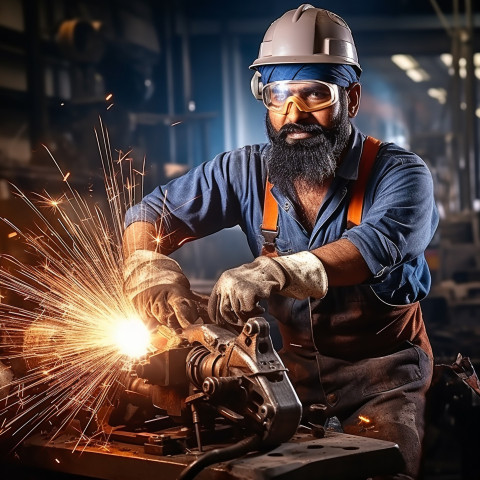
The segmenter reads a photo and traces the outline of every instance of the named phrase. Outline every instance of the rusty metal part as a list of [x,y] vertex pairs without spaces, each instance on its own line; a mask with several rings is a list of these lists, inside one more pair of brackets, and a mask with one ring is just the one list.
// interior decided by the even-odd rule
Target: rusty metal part
[[191,347],[184,348],[180,347],[164,351],[153,355],[149,357],[148,361],[140,363],[136,368],[136,372],[139,377],[146,379],[149,383],[160,386],[181,386],[187,384],[188,381],[185,368],[185,364],[187,356],[191,349]]
[[144,450],[146,454],[160,455],[161,456],[177,454],[182,453],[183,449],[182,445],[178,442],[176,438],[173,438],[168,435],[164,434],[154,435],[149,437],[148,441],[144,445]]
[[[199,426],[219,414],[231,422],[239,424],[246,434],[255,433],[259,435],[264,446],[276,445],[286,441],[295,433],[301,419],[302,407],[288,376],[287,371],[274,349],[269,333],[269,324],[264,318],[253,318],[246,323],[241,333],[237,335],[217,325],[193,325],[183,330],[182,335],[185,345],[155,354],[137,366],[136,373],[140,378],[131,379],[125,393],[135,405],[140,405],[149,397],[154,406],[169,416],[176,417],[188,425],[195,424]],[[116,425],[121,424],[116,414]],[[195,421],[192,421],[192,412],[195,412]]]
[[217,406],[219,413],[233,412],[233,416],[229,413],[225,416],[231,420],[241,418],[247,428],[260,435],[264,445],[275,445],[289,440],[296,430],[300,422],[302,411],[301,404],[287,375],[287,371],[273,347],[269,332],[269,324],[264,318],[250,318],[238,336],[216,325],[195,325],[184,330],[183,335],[189,343],[201,345],[192,350],[187,357],[187,372],[193,384],[207,395],[208,400]]
[[454,363],[450,365],[440,364],[435,366],[440,367],[445,367],[450,369],[468,386],[480,397],[480,381],[471,361],[469,357],[465,357],[458,353],[457,357]]

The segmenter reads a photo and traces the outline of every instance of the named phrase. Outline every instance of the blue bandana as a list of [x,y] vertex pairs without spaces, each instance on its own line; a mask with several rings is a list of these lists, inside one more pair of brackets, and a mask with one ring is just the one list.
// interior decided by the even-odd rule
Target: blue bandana
[[265,85],[274,81],[289,80],[319,80],[334,84],[343,87],[347,87],[352,84],[359,81],[359,76],[353,66],[341,64],[312,63],[310,64],[287,64],[265,65],[257,67],[262,77],[262,83]]

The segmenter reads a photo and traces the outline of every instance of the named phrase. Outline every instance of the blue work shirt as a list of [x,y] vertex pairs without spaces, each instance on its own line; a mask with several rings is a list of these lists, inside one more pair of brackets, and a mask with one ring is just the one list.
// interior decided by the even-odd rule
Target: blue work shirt
[[[273,187],[272,192],[279,206],[279,232],[276,241],[277,252],[281,255],[317,248],[341,238],[348,239],[357,247],[372,273],[370,285],[378,298],[390,305],[406,305],[423,299],[429,291],[431,278],[424,256],[424,251],[432,238],[438,222],[438,217],[434,202],[432,177],[425,163],[416,155],[392,143],[382,145],[371,172],[365,193],[362,223],[348,230],[346,224],[348,205],[353,183],[357,177],[360,158],[365,137],[357,128],[353,126],[349,148],[340,165],[319,210],[313,230],[310,234],[303,226],[291,200]],[[162,251],[172,252],[186,241],[206,236],[223,229],[239,225],[245,234],[250,248],[255,257],[260,255],[264,239],[261,231],[266,175],[266,156],[268,144],[248,146],[221,154],[145,196],[141,202],[128,210],[125,219],[126,226],[141,220],[158,226],[164,238]]]

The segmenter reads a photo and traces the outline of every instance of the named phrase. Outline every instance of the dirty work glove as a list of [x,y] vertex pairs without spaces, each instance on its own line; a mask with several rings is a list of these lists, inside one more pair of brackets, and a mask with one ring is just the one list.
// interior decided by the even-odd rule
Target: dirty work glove
[[136,250],[125,260],[124,269],[124,291],[126,295],[132,302],[143,320],[153,327],[159,323],[175,329],[184,328],[198,320],[201,298],[190,290],[190,284],[178,263],[168,256],[150,250]]
[[257,303],[260,299],[268,298],[273,292],[298,299],[304,299],[309,297],[324,298],[328,288],[328,279],[322,263],[315,255],[307,251],[303,251],[295,254],[273,258],[264,256],[260,256],[251,263],[224,272],[215,285],[209,300],[208,311],[211,320],[219,324],[226,323],[233,325],[241,325],[248,319],[265,311]]

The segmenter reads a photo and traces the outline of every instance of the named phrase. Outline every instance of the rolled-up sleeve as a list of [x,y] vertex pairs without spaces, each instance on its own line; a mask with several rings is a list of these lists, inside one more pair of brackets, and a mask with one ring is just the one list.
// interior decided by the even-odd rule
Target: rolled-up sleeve
[[167,251],[173,251],[186,241],[207,236],[220,230],[238,225],[244,228],[245,211],[253,208],[258,211],[258,204],[253,205],[254,199],[259,199],[259,193],[263,186],[263,171],[260,159],[261,146],[250,146],[217,155],[212,161],[206,162],[164,185],[158,187],[125,213],[125,228],[135,222],[146,222],[154,224],[164,240]]
[[415,258],[423,253],[431,240],[438,223],[438,216],[434,202],[432,177],[427,167],[421,159],[412,153],[381,160],[372,173],[367,189],[368,193],[365,198],[362,222],[344,233],[343,237],[352,242],[360,251],[374,277],[374,282],[380,281],[396,267]]

